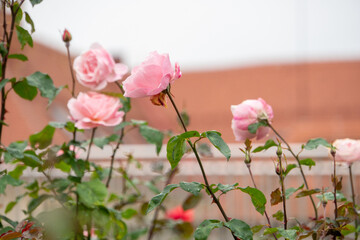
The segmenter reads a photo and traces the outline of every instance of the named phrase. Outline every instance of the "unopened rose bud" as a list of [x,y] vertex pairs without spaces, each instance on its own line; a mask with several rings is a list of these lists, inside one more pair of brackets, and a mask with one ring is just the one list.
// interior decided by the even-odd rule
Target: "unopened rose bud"
[[[280,176],[281,174],[280,169],[280,165],[278,162],[276,165],[276,174]],[[282,172],[283,173],[284,173],[286,169],[283,167]]]
[[67,29],[65,29],[62,36],[62,40],[66,43],[70,42],[72,39],[72,37],[70,33]]
[[249,153],[246,153],[244,162],[247,164],[250,164],[251,162],[251,158]]
[[276,153],[279,158],[281,158],[282,153],[282,149],[280,145],[279,145],[277,149]]
[[153,96],[152,95],[150,99],[153,104],[157,106],[162,106],[167,107],[166,100],[166,94],[162,92],[161,92],[158,94]]

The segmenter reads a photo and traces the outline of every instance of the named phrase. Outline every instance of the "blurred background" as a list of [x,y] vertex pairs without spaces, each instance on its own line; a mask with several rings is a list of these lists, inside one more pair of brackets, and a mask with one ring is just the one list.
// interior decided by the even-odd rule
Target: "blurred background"
[[[248,1],[238,0],[217,1],[213,0],[183,1],[163,0],[109,0],[105,1],[85,0],[63,0],[59,1],[44,1],[33,9],[29,3],[26,7],[35,23],[34,48],[24,47],[29,60],[25,65],[9,59],[8,76],[27,76],[38,70],[49,74],[57,86],[70,85],[71,79],[64,44],[61,39],[62,30],[68,29],[73,37],[70,47],[72,58],[89,49],[92,43],[98,42],[115,57],[132,68],[145,59],[149,52],[169,53],[172,63],[179,62],[183,75],[171,88],[179,108],[187,111],[190,117],[189,130],[214,130],[220,131],[232,150],[233,157],[229,164],[217,152],[205,159],[211,182],[234,183],[239,181],[241,186],[251,185],[239,148],[244,143],[236,143],[230,126],[232,117],[230,107],[247,99],[262,98],[274,108],[273,126],[296,148],[311,138],[322,137],[331,142],[338,138],[360,138],[360,13],[360,0],[320,0],[316,1],[276,0],[271,1],[263,0]],[[32,103],[10,94],[6,119],[11,125],[4,129],[5,143],[26,139],[28,135],[39,131],[50,121],[67,121],[68,113],[66,103],[71,97],[70,89],[65,89],[46,111],[47,100],[38,97]],[[171,130],[176,133],[181,131],[172,107],[164,108],[152,105],[148,99],[133,99],[129,118],[147,120],[150,126],[164,130]],[[123,140],[126,145],[118,156],[120,160],[128,150],[144,163],[144,172],[133,173],[144,178],[151,174],[151,162],[161,160],[168,169],[164,151],[157,157],[154,150],[149,148],[137,133],[131,133]],[[254,166],[255,175],[260,189],[269,196],[277,181],[272,162],[275,155],[271,151],[257,156]],[[317,160],[319,164],[310,171],[311,187],[330,187],[331,164],[325,148],[304,154]],[[222,199],[226,207],[236,209],[230,215],[254,223],[264,222],[264,218],[248,207],[250,200],[240,193],[230,193]],[[202,181],[199,169],[189,155],[180,165],[180,172],[174,181]],[[196,225],[206,217],[220,217],[215,207],[205,203],[210,199],[204,198],[202,204],[196,211]],[[304,219],[312,215],[311,206],[292,200],[290,213]],[[102,151],[94,148],[94,160],[108,164],[111,149]],[[299,187],[302,183],[298,170],[293,170],[288,183],[292,187]],[[71,138],[64,132],[57,131],[55,143],[59,144]],[[358,163],[354,167],[356,189],[359,190],[360,172]],[[346,167],[339,172],[344,175],[344,192],[349,193]],[[116,85],[109,85],[105,91],[117,91]],[[20,46],[15,44],[12,52],[20,52]],[[98,136],[108,134],[106,129],[97,132]],[[88,90],[78,84],[76,92]],[[112,187],[117,188],[117,178]],[[268,138],[276,139],[271,133]]]

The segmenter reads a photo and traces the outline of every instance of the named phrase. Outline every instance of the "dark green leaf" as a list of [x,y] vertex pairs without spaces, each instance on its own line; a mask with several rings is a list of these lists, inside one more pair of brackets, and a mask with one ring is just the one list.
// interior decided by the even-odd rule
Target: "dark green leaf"
[[7,217],[3,215],[0,215],[0,219],[2,219],[8,223],[14,228],[18,225],[18,222],[13,221]]
[[9,82],[9,79],[3,79],[0,83],[0,91],[6,84],[7,83]]
[[271,205],[274,206],[272,205],[276,205],[281,202],[282,202],[281,190],[280,192],[279,188],[278,188],[272,192],[271,195]]
[[189,195],[183,203],[182,206],[185,211],[193,208],[199,203],[201,199],[201,195],[196,196],[194,195]]
[[33,7],[34,5],[35,7],[35,5],[40,3],[43,1],[41,0],[30,0],[30,1]]
[[16,25],[19,25],[21,21],[23,16],[23,12],[19,5],[19,3],[15,2],[14,5],[13,9],[15,13],[16,12],[17,12],[15,17],[15,21]]
[[25,14],[25,19],[28,24],[30,24],[31,28],[31,33],[35,32],[35,27],[33,21],[30,16],[26,11]]
[[161,193],[153,197],[150,201],[147,208],[146,213],[147,214],[149,213],[163,202],[169,193],[178,187],[179,187],[179,184],[170,184],[165,187]]
[[274,214],[271,216],[273,217],[277,220],[281,222],[284,220],[284,215],[282,211],[280,210],[279,210]]
[[231,184],[233,185],[227,184],[224,185],[220,183],[217,185],[217,189],[221,191],[224,194],[230,191],[235,189],[238,184],[239,183]]
[[303,188],[304,186],[304,184],[302,185],[298,188],[292,188],[292,187],[285,190],[285,195],[286,199],[289,199],[290,196],[297,191]]
[[308,158],[306,159],[300,160],[300,165],[304,165],[309,167],[310,170],[312,166],[315,166],[315,162],[310,158]]
[[39,158],[34,151],[28,150],[24,152],[24,157],[18,160],[24,163],[24,164],[33,168],[38,167],[42,165],[42,161]]
[[229,228],[235,236],[243,240],[252,240],[253,238],[253,234],[249,225],[246,223],[240,220],[236,219],[232,219],[228,222],[225,222],[224,225],[225,226]]
[[198,196],[200,192],[204,187],[201,183],[195,182],[180,182],[180,186],[183,190],[191,193],[195,195],[196,196]]
[[296,198],[298,198],[311,195],[316,193],[320,193],[322,191],[319,189],[311,189],[309,190],[304,190],[300,192],[296,195]]
[[130,111],[131,109],[131,102],[130,98],[120,98],[120,100],[122,104],[123,105],[122,110],[123,111],[126,113]]
[[29,139],[30,143],[33,148],[44,149],[50,145],[52,141],[54,133],[55,133],[55,128],[49,125],[47,125],[43,130],[37,133],[30,136]]
[[206,134],[205,135],[214,146],[225,156],[227,160],[229,160],[231,156],[231,152],[228,146],[221,137],[221,134],[215,131],[208,131],[204,133]]
[[200,137],[200,133],[197,131],[188,131],[182,134],[179,135],[183,138],[199,137]]
[[28,83],[26,79],[20,81],[13,85],[13,88],[16,94],[22,98],[28,100],[32,101],[36,96],[37,94],[37,88],[30,85]]
[[147,142],[151,143],[156,145],[156,153],[159,154],[161,150],[164,136],[162,132],[156,129],[150,127],[146,125],[141,125],[139,128],[140,133],[144,138]]
[[136,210],[132,208],[129,208],[121,212],[121,216],[125,219],[131,219],[135,214],[136,216],[137,212]]
[[28,59],[25,55],[21,54],[12,54],[7,56],[9,57],[7,58],[12,59],[17,59],[23,61],[27,61]]
[[45,195],[41,195],[37,198],[31,200],[28,206],[28,212],[31,213],[41,204],[46,200],[52,197],[50,196],[52,195],[43,194]]
[[330,148],[331,146],[332,145],[325,140],[326,139],[320,138],[315,138],[317,139],[312,139],[308,141],[304,147],[305,149],[310,150],[316,149],[318,146],[322,145],[322,146]]
[[57,94],[60,92],[62,88],[56,88],[54,85],[52,80],[49,75],[39,72],[35,72],[35,73],[31,75],[26,77],[28,84],[37,88],[38,88],[41,93],[41,96],[49,99],[49,104],[53,101]]
[[2,42],[0,44],[0,53],[3,58],[8,52],[4,44],[6,43]]
[[270,139],[271,140],[267,140],[265,144],[262,146],[261,146],[258,147],[251,152],[255,153],[260,152],[264,150],[266,150],[272,147],[277,146],[278,146],[274,141]]
[[93,179],[88,182],[83,182],[77,185],[77,187],[76,191],[79,195],[79,200],[86,206],[90,208],[92,208],[96,205],[102,204],[104,201],[107,195],[107,189],[105,185],[98,179]]
[[205,220],[197,227],[194,233],[194,236],[195,240],[206,240],[210,234],[213,229],[223,227],[223,223],[221,221],[217,220]]
[[9,145],[6,149],[7,151],[12,157],[17,158],[22,158],[24,157],[23,152],[27,146],[28,142],[26,141],[17,141],[19,142],[14,142]]
[[239,189],[243,192],[248,194],[251,198],[251,200],[254,206],[259,213],[263,215],[265,210],[266,198],[263,193],[259,190],[255,188],[252,188],[248,186],[249,187],[243,188],[239,187],[238,189]]
[[186,150],[185,141],[185,139],[180,137],[181,136],[174,136],[168,141],[167,148],[167,158],[170,163],[172,169],[174,169],[178,164],[184,154]]
[[16,186],[20,186],[23,182],[22,180],[16,179],[9,175],[3,175],[0,179],[0,194],[4,194],[7,185]]
[[33,47],[33,41],[31,36],[28,31],[23,28],[19,26],[16,26],[16,31],[18,39],[21,45],[21,48],[22,50],[27,43],[30,47]]
[[285,238],[285,239],[294,240],[296,239],[297,235],[297,230],[291,229],[283,230],[285,229],[279,228],[278,227],[279,234]]
[[258,122],[257,122],[249,125],[248,127],[248,131],[253,134],[257,134],[256,133],[259,127],[266,126],[267,126],[266,122],[262,121]]

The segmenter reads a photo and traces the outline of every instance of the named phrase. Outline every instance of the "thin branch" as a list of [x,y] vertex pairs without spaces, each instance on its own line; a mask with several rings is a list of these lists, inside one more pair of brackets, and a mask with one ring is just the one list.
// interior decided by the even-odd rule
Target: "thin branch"
[[87,154],[86,161],[87,162],[89,161],[90,153],[93,142],[94,136],[95,136],[95,132],[97,128],[93,128],[92,131],[89,145]]

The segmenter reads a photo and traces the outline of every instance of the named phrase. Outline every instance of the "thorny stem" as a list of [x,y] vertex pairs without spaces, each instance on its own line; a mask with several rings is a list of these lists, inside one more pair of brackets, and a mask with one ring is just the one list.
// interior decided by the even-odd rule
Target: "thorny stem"
[[[154,215],[152,220],[151,225],[149,229],[147,240],[151,240],[155,229],[156,223],[158,216],[160,210],[161,204],[155,209]],[[165,187],[170,184],[177,171],[177,168],[170,170],[168,174],[167,181],[166,179]]]
[[[187,141],[190,147],[194,153],[202,174],[205,184],[205,186],[212,198],[214,203],[216,204],[225,220],[228,223],[229,219],[224,210],[221,204],[218,199],[212,191],[211,187],[210,186],[205,172],[200,158],[196,149],[192,142],[188,139]],[[170,100],[175,110],[180,121],[185,132],[189,132],[188,131],[179,111],[178,110],[169,90],[166,90],[166,93]],[[238,238],[231,232],[235,240]]]
[[94,136],[95,136],[95,132],[97,128],[93,128],[92,131],[89,145],[87,154],[86,161],[87,162],[89,161],[90,153],[93,142]]
[[[350,164],[349,167],[349,175],[351,186],[352,197],[353,205],[354,209],[356,209],[355,194],[353,181],[352,170],[352,164]],[[355,229],[358,230],[357,229],[359,225],[358,216],[355,220]],[[358,234],[359,235],[357,231],[356,230],[355,235],[355,240],[359,239],[358,238]]]
[[[287,147],[287,149],[292,155],[296,160],[298,164],[306,189],[308,190],[309,188],[306,178],[301,165],[300,163],[300,159],[299,159],[298,155],[295,154],[288,143],[285,140],[273,127],[267,120],[266,122],[267,126],[276,134]],[[318,214],[316,206],[312,196],[310,194],[309,197],[311,201],[315,214],[315,220],[319,219],[318,218]]]
[[[252,182],[255,188],[258,189],[256,185],[255,181],[253,177],[252,170],[251,172],[251,167],[250,163],[246,163],[246,165],[248,169]],[[269,228],[272,228],[272,226],[268,215],[265,209],[264,212],[266,218],[269,225]],[[274,238],[277,240],[277,238],[274,232],[273,234]]]
[[335,154],[336,154],[332,149],[331,154],[333,158],[334,169],[333,174],[333,186],[334,202],[335,208],[334,210],[335,222],[337,218],[337,205],[336,188],[337,183],[336,172],[336,167]]
[[282,198],[284,214],[284,228],[286,231],[287,227],[287,224],[288,220],[287,220],[286,203],[285,191],[284,180],[284,174],[283,170],[282,163],[281,155],[278,156],[280,168],[280,174],[279,179],[280,177],[280,182],[282,190],[281,189],[282,194]]

